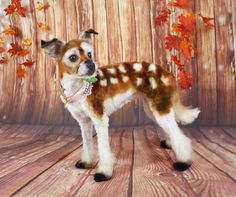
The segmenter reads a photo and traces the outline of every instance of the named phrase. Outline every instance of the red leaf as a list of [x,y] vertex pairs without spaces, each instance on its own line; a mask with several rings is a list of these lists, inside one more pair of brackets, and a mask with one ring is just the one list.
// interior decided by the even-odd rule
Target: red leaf
[[6,64],[7,63],[7,59],[4,57],[3,56],[0,60],[0,64]]
[[1,53],[5,52],[5,48],[4,47],[0,47],[0,53]]
[[190,4],[190,0],[177,0],[174,2],[170,2],[166,5],[170,6],[177,7],[185,9],[185,8],[189,8]]
[[215,19],[210,17],[205,17],[200,14],[199,15],[202,19],[204,24],[208,27],[211,28],[215,27],[215,25],[210,22],[212,21]]
[[174,35],[169,34],[165,39],[165,48],[169,50],[170,50],[174,49],[179,50],[180,45],[180,41],[178,37]]
[[15,12],[15,7],[16,9],[15,5],[8,5],[8,7],[3,10],[6,12],[6,15],[14,14]]
[[24,65],[26,67],[32,67],[32,66],[34,63],[32,60],[28,59],[23,63],[20,65]]
[[177,66],[180,70],[183,69],[184,65],[180,63],[180,60],[176,57],[178,56],[173,56],[172,54],[171,59]]
[[26,15],[26,13],[27,9],[23,7],[19,6],[21,7],[17,7],[17,12],[20,16],[25,17]]
[[22,57],[27,55],[28,53],[29,55],[29,51],[26,49],[20,49],[19,51],[18,49],[17,55]]
[[18,78],[22,78],[25,77],[26,72],[24,68],[20,67],[17,69],[17,76]]
[[194,81],[194,79],[191,73],[188,73],[184,71],[179,71],[177,77],[177,81],[179,85],[182,89],[186,89],[192,86],[192,85]]
[[177,18],[179,19],[181,26],[182,24],[184,28],[185,27],[187,30],[191,31],[195,26],[195,15],[191,14],[187,16],[184,16],[182,15]]
[[191,51],[192,47],[190,42],[187,40],[182,40],[180,43],[180,48],[184,55],[187,59],[189,61],[191,58]]
[[172,12],[168,9],[164,9],[166,10],[162,10],[161,12],[162,13],[158,15],[155,19],[155,25],[158,26],[162,24],[163,23],[167,22],[168,20],[168,18],[171,13]]
[[10,52],[11,56],[17,55],[16,54],[18,53],[19,47],[18,43],[17,42],[15,43],[11,43],[11,47],[8,51],[9,54]]

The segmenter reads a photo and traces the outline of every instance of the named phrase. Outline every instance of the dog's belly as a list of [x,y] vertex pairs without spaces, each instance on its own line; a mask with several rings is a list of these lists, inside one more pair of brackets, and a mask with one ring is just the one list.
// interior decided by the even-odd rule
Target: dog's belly
[[135,94],[135,90],[131,89],[129,89],[129,90],[121,94],[119,94],[111,98],[106,99],[104,102],[104,108],[107,115],[111,115],[111,114],[119,109],[129,102],[135,99],[136,98]]

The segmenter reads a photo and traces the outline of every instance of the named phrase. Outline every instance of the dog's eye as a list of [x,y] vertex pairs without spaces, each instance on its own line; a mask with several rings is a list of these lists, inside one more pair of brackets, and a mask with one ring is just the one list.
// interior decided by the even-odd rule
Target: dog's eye
[[78,60],[78,56],[74,54],[70,56],[69,59],[71,62],[76,62]]
[[90,52],[89,51],[87,55],[91,60],[92,56],[92,53]]

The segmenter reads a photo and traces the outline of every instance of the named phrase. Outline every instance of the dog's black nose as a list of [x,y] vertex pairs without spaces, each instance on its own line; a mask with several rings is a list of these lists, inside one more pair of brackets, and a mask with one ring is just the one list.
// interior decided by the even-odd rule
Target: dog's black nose
[[91,60],[86,60],[85,63],[88,69],[88,75],[92,75],[95,71],[95,65],[93,61]]

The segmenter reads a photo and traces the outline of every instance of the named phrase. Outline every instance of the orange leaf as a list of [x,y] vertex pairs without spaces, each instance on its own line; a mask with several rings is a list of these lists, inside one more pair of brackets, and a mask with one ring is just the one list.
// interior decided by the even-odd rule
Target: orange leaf
[[10,26],[8,28],[4,29],[3,33],[5,33],[7,35],[12,35],[16,36],[17,34],[17,33],[16,29]]
[[6,12],[6,15],[14,14],[15,12],[16,6],[14,5],[8,5],[8,7],[3,10]]
[[10,52],[11,56],[17,55],[16,54],[18,53],[19,47],[18,43],[17,42],[15,43],[11,43],[11,47],[8,51],[9,54]]
[[180,63],[180,60],[176,57],[178,56],[173,56],[172,54],[171,59],[177,66],[180,70],[183,69],[184,65]]
[[20,49],[19,51],[18,49],[17,55],[22,57],[27,55],[28,53],[29,55],[29,51],[26,49]]
[[179,50],[180,45],[180,41],[178,37],[174,35],[169,34],[165,39],[165,48],[169,50],[170,50],[174,49]]
[[180,43],[180,48],[184,55],[187,59],[189,61],[191,58],[191,47],[192,49],[191,43],[187,40],[181,40]]
[[211,28],[215,27],[215,25],[210,22],[215,19],[210,17],[205,17],[200,14],[199,15],[202,19],[204,24],[208,27]]
[[192,86],[192,85],[194,81],[193,75],[190,73],[185,72],[187,71],[179,71],[177,77],[177,81],[179,85],[182,89],[186,89]]
[[190,0],[177,0],[174,2],[170,2],[166,5],[170,6],[177,7],[185,9],[185,8],[189,8],[190,4]]
[[3,56],[0,60],[0,64],[6,64],[7,63],[7,59],[4,57]]
[[28,59],[26,61],[21,64],[22,65],[24,65],[26,67],[32,67],[32,66],[34,63],[32,60]]
[[41,22],[39,22],[37,23],[39,28],[43,30],[47,30],[46,31],[50,30],[49,26],[48,25]]
[[0,47],[0,53],[1,53],[5,52],[5,48],[4,47]]
[[48,2],[45,3],[40,5],[39,5],[35,8],[38,10],[45,10],[49,8],[50,6]]
[[168,18],[171,13],[172,12],[168,9],[163,10],[160,12],[163,14],[159,14],[155,19],[155,25],[158,26],[162,24],[163,23],[168,21]]
[[21,16],[24,17],[26,16],[26,13],[27,9],[23,7],[19,6],[18,8],[17,6],[17,10],[16,13]]
[[178,18],[180,22],[181,25],[184,25],[182,26],[186,28],[186,29],[191,31],[195,26],[195,15],[191,14],[187,16],[180,15]]
[[32,44],[32,40],[29,38],[28,38],[24,40],[23,43],[24,46],[31,46]]
[[178,35],[188,38],[190,37],[190,31],[188,30],[181,24],[174,23],[172,26],[172,31],[177,33]]
[[22,78],[25,77],[26,72],[24,68],[20,67],[17,69],[17,76],[18,78]]
[[5,41],[6,40],[2,37],[0,37],[0,44],[3,44]]

